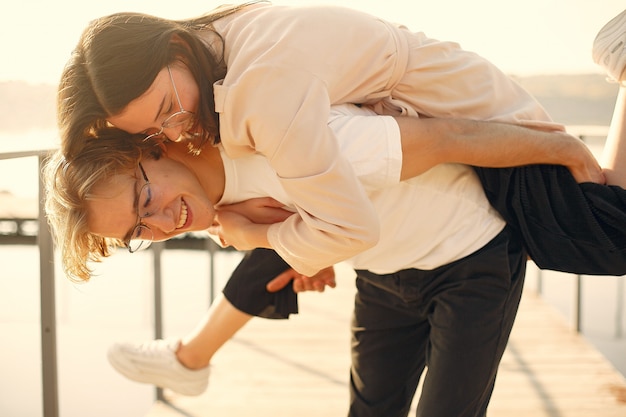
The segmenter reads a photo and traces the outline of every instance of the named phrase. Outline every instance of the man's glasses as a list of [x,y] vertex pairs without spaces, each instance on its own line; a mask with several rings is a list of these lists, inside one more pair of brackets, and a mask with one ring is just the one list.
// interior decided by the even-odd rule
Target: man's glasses
[[146,218],[154,213],[153,200],[153,195],[150,182],[141,163],[138,164],[145,183],[141,188],[136,201],[135,206],[137,213],[137,222],[128,236],[125,240],[125,244],[131,254],[132,253],[148,248],[152,243],[154,236],[152,231],[149,226],[143,223],[142,219]]
[[152,139],[163,139],[163,132],[165,128],[174,128],[182,125],[186,125],[183,131],[187,131],[192,125],[194,118],[194,113],[183,109],[175,84],[169,64],[167,67],[169,75],[180,110],[170,115],[162,122],[160,130],[147,135],[144,139],[144,141]]

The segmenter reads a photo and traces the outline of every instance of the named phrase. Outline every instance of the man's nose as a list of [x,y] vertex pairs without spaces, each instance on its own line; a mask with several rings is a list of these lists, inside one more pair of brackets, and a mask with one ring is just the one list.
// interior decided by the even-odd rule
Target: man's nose
[[177,220],[171,210],[159,210],[147,217],[142,219],[142,222],[149,226],[155,236],[155,240],[158,240],[169,235],[176,230]]

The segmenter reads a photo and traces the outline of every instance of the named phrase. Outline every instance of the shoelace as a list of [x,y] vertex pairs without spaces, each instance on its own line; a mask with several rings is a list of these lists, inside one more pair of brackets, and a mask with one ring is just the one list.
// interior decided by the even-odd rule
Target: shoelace
[[172,344],[170,341],[160,339],[155,341],[145,342],[135,346],[134,349],[137,353],[141,353],[142,355],[154,357],[158,356],[162,356],[164,351],[174,351]]

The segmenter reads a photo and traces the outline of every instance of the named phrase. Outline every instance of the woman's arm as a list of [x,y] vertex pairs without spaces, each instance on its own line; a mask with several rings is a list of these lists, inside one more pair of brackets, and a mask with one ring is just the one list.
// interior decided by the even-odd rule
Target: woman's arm
[[281,222],[295,213],[284,209],[282,203],[270,197],[259,197],[232,204],[222,206],[217,208],[213,225],[208,229],[209,233],[219,237],[222,246],[232,246],[240,250],[255,248],[271,248],[266,238],[267,228],[272,224]]
[[601,167],[585,144],[579,139],[564,132],[548,132],[515,125],[493,122],[486,122],[458,119],[429,119],[409,117],[396,117],[401,132],[403,159],[401,175],[402,180],[416,176],[441,163],[459,163],[484,167],[508,167],[535,164],[547,164],[564,165],[570,170],[578,182],[588,182],[605,183]]

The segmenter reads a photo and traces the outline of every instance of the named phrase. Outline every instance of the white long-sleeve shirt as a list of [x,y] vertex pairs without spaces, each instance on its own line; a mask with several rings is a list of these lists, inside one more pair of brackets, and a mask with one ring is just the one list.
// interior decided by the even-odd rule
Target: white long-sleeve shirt
[[[376,116],[371,110],[351,105],[333,106],[328,125],[338,139],[340,151],[352,168],[376,213],[381,232],[376,245],[348,259],[355,269],[367,269],[380,274],[391,273],[408,267],[429,270],[462,258],[481,248],[500,232],[505,224],[486,199],[480,182],[470,167],[457,164],[442,164],[417,177],[403,182],[399,181],[402,161],[400,133],[394,117]],[[271,196],[295,211],[295,206],[265,157],[255,154],[235,159],[222,154],[226,178],[223,197],[219,204],[229,204],[256,197]]]

